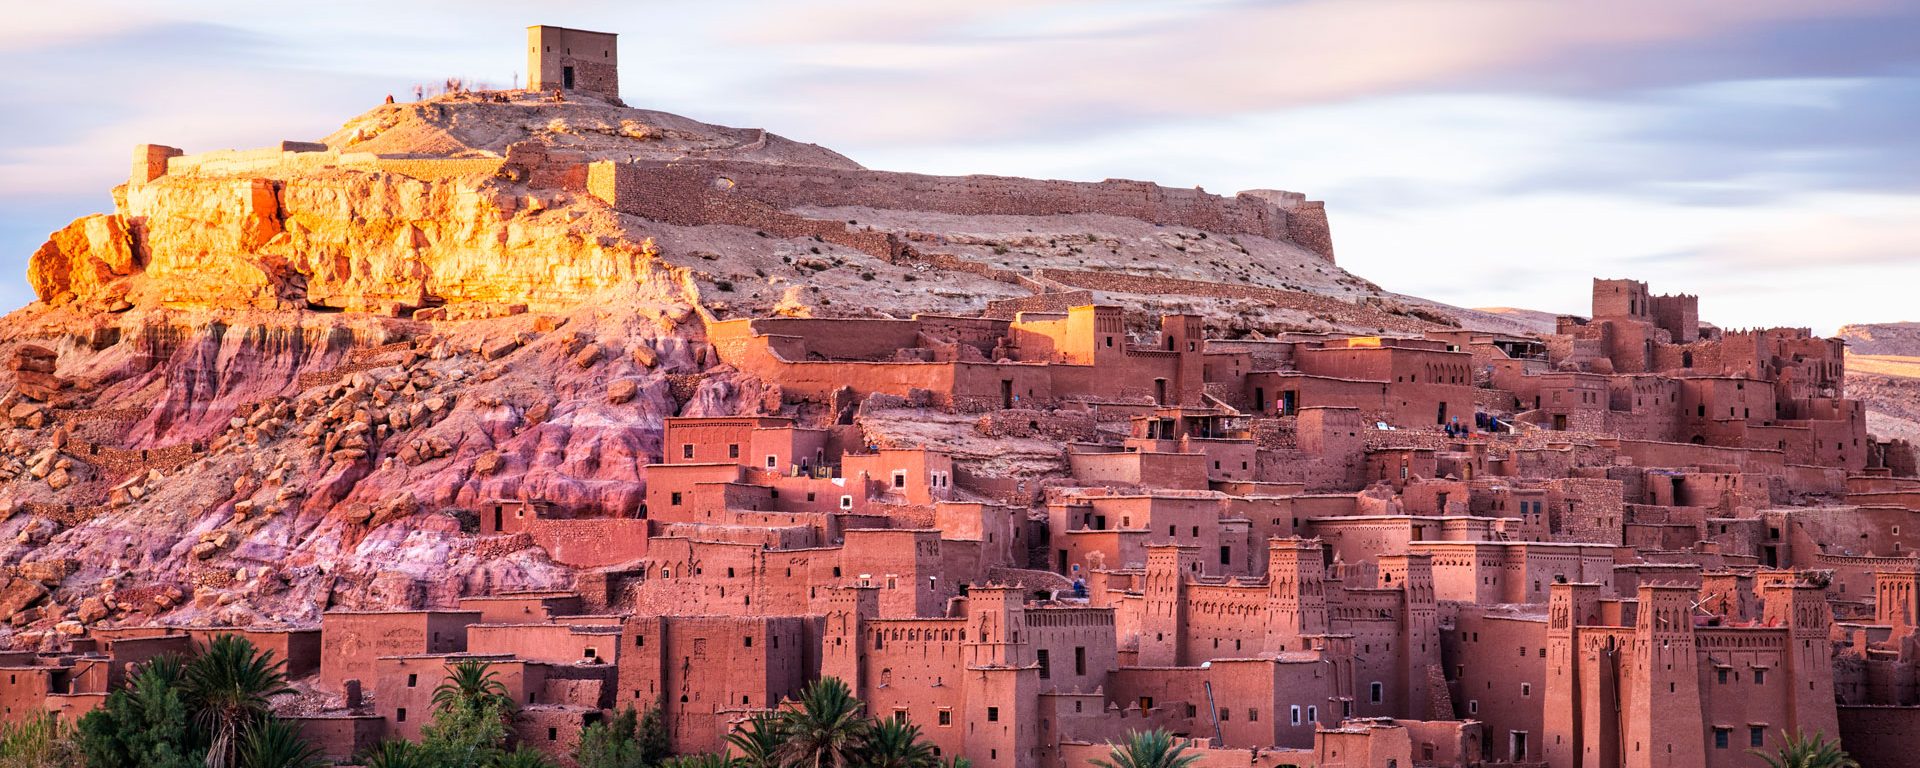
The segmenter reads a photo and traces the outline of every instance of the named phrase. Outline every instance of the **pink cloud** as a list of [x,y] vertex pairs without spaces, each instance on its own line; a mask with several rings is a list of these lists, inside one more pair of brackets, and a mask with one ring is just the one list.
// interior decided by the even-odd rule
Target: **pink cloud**
[[[1477,0],[1314,0],[1265,6],[1197,4],[1182,13],[1145,15],[1127,26],[1108,22],[1087,33],[1069,21],[1077,13],[1099,18],[1108,5],[1088,2],[1043,3],[914,3],[878,11],[854,2],[781,8],[760,15],[739,37],[811,69],[772,88],[798,100],[837,99],[856,94],[865,108],[842,111],[832,130],[863,139],[948,138],[1015,133],[1009,117],[1071,121],[1089,114],[1184,118],[1280,108],[1431,87],[1517,72],[1572,53],[1631,55],[1634,47],[1703,39],[1750,25],[1870,13],[1887,7],[1883,0],[1845,0],[1816,4],[1778,0],[1732,3],[1703,0],[1618,0],[1614,2],[1484,2]],[[1035,13],[1052,20],[1031,37],[1001,34]]]

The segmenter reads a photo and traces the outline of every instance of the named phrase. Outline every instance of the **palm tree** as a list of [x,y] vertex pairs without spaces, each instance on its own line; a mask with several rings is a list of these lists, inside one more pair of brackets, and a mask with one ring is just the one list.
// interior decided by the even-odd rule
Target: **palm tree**
[[269,718],[258,724],[241,738],[238,756],[241,768],[317,768],[326,764],[319,757],[318,750],[301,738],[297,728],[291,723],[275,718]]
[[842,768],[855,764],[869,725],[861,715],[861,703],[853,696],[845,682],[833,677],[825,677],[807,686],[798,699],[780,713],[780,731],[786,735],[786,740],[777,753],[782,765],[792,768]]
[[862,754],[865,768],[937,768],[938,762],[930,745],[921,740],[921,731],[919,727],[901,719],[888,718],[880,721],[870,728]]
[[401,739],[390,739],[382,742],[370,751],[360,757],[360,761],[368,768],[431,768],[431,756],[427,754],[427,750],[412,742]]
[[477,709],[488,704],[496,704],[503,713],[511,713],[515,708],[515,703],[505,685],[500,681],[488,662],[475,659],[464,659],[449,665],[447,678],[437,686],[433,694],[432,703],[436,710],[448,710],[460,705]]
[[1123,745],[1111,745],[1108,760],[1092,760],[1088,762],[1099,768],[1185,768],[1199,761],[1199,756],[1183,754],[1187,747],[1186,743],[1177,739],[1168,731],[1161,729],[1143,732],[1133,731]]
[[555,764],[545,755],[521,745],[515,751],[503,753],[489,764],[489,768],[555,768]]
[[738,768],[739,764],[735,758],[731,758],[724,755],[711,753],[703,753],[694,755],[684,756],[669,759],[661,764],[662,768]]
[[783,768],[777,754],[785,740],[778,716],[763,712],[754,714],[744,723],[732,731],[725,739],[737,754],[737,761],[741,768]]
[[1769,754],[1758,749],[1748,750],[1758,756],[1771,768],[1860,768],[1859,764],[1840,748],[1839,742],[1826,740],[1823,734],[1815,733],[1809,738],[1799,734],[1791,734],[1782,730],[1783,742],[1776,753]]
[[195,710],[195,720],[210,736],[210,746],[206,759],[207,768],[227,768],[234,765],[241,737],[270,712],[270,697],[293,692],[285,683],[284,662],[274,662],[272,651],[258,651],[246,637],[223,633],[214,637],[186,667],[187,699]]

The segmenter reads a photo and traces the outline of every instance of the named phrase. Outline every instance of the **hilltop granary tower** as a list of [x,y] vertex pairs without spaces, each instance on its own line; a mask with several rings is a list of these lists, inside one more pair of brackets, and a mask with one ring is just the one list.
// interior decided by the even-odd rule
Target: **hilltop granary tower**
[[589,93],[618,102],[617,34],[542,25],[528,26],[528,89],[548,91],[556,89]]

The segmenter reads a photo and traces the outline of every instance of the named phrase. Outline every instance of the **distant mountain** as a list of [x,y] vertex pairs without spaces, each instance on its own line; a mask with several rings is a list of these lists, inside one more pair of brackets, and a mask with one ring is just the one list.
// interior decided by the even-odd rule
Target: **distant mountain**
[[1544,311],[1509,307],[1483,307],[1474,309],[1474,311],[1503,317],[1526,328],[1532,332],[1544,334],[1552,333],[1556,328],[1558,314]]
[[1836,335],[1847,341],[1850,351],[1863,355],[1889,355],[1913,357],[1920,357],[1920,322],[1895,322],[1891,323],[1851,324],[1841,327]]

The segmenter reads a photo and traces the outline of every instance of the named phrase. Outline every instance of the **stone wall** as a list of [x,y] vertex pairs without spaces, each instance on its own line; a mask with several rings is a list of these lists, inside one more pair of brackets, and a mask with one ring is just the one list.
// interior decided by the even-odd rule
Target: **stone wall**
[[1140,181],[1114,180],[1092,183],[977,175],[954,177],[880,171],[779,166],[731,161],[698,163],[729,187],[777,208],[818,207],[858,207],[936,212],[958,215],[1003,215],[1036,216],[1087,214],[1120,216],[1162,225],[1180,226],[1226,234],[1243,234],[1296,242],[1332,261],[1333,256],[1323,207],[1296,195],[1263,191],[1245,192],[1230,198],[1194,189],[1174,189]]
[[1097,303],[1092,290],[1075,290],[1062,292],[1044,293],[1032,296],[989,301],[983,315],[987,317],[1013,319],[1019,312],[1033,312],[1064,313],[1072,307],[1089,305]]
[[1092,272],[1057,269],[1043,269],[1038,272],[1042,278],[1075,288],[1145,295],[1175,295],[1255,301],[1297,311],[1349,319],[1356,324],[1371,325],[1386,329],[1417,332],[1431,329],[1433,324],[1411,317],[1393,314],[1371,304],[1355,304],[1325,295],[1271,288],[1129,274],[1116,272]]
[[767,204],[741,195],[729,194],[698,166],[680,164],[600,162],[590,165],[587,183],[588,191],[618,211],[676,225],[695,226],[716,224],[740,226],[783,238],[812,238],[857,250],[890,262],[899,261],[906,249],[897,236],[872,230],[852,230],[841,222],[807,218],[779,211]]

